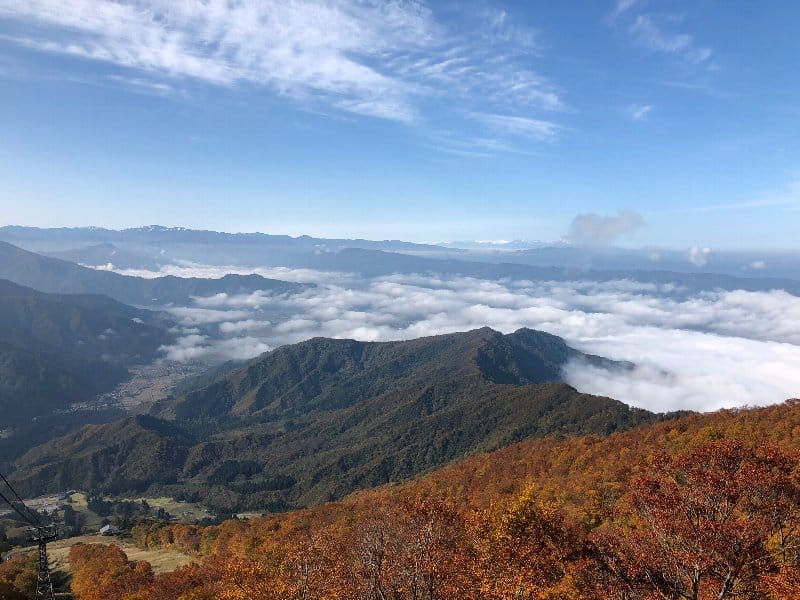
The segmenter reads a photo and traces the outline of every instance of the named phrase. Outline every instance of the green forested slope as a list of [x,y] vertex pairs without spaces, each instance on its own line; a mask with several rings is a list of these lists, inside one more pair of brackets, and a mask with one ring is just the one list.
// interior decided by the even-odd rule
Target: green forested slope
[[[121,492],[134,483],[137,490],[147,483],[139,474],[153,472],[154,491],[201,500],[221,510],[279,508],[317,503],[384,482],[407,478],[478,451],[489,450],[526,438],[553,434],[611,433],[663,418],[610,399],[581,394],[560,381],[560,367],[569,359],[602,361],[596,357],[584,357],[557,337],[525,329],[506,335],[486,329],[401,342],[371,343],[319,338],[277,349],[220,378],[211,384],[158,406],[159,415],[175,422],[151,420],[150,436],[182,440],[180,448],[167,455],[151,451],[157,441],[119,423],[91,428],[32,450],[19,463],[16,478],[27,491],[36,492],[62,487],[94,487]],[[95,465],[104,464],[105,479],[96,475]]]
[[57,410],[66,410],[71,403],[85,401],[112,387],[126,376],[128,365],[152,361],[162,345],[170,342],[174,337],[167,331],[167,323],[156,313],[132,308],[103,296],[46,294],[0,279],[0,429],[19,425]]

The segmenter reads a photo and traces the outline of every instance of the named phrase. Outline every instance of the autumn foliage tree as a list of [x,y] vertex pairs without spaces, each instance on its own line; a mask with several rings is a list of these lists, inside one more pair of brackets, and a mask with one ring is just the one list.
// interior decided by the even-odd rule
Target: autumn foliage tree
[[535,487],[529,485],[518,497],[505,501],[499,501],[486,510],[477,513],[473,519],[472,537],[476,549],[473,567],[481,594],[477,597],[495,600],[582,598],[574,567],[584,551],[581,527],[569,523],[556,504],[538,499]]
[[24,600],[33,596],[36,587],[37,577],[37,567],[35,557],[31,555],[16,556],[0,564],[0,600]]
[[773,407],[696,415],[606,437],[592,436],[532,440],[462,461],[413,482],[361,492],[340,502],[249,520],[232,520],[208,527],[173,524],[140,524],[134,536],[143,547],[181,550],[203,562],[157,576],[144,564],[130,562],[117,550],[73,550],[73,589],[75,600],[237,600],[254,599],[281,600],[685,600],[789,600],[800,596],[800,400]]
[[146,562],[131,562],[123,551],[117,545],[87,544],[76,544],[71,547],[69,557],[73,572],[71,587],[73,594],[81,600],[126,600],[148,588],[153,582],[154,577],[150,564]]
[[757,599],[769,598],[769,585],[776,589],[796,572],[800,547],[800,488],[797,453],[782,451],[771,445],[754,449],[734,440],[720,440],[703,445],[672,458],[662,453],[655,457],[649,473],[633,480],[629,494],[620,505],[615,526],[592,535],[598,566],[598,586],[607,596],[631,599],[657,598],[697,600],[738,598]]

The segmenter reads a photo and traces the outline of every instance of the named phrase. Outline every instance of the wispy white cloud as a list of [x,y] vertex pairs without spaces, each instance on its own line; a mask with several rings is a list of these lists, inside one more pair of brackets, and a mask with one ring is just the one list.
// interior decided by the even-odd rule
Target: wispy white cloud
[[547,120],[533,119],[525,117],[509,115],[480,113],[474,113],[475,118],[493,130],[505,133],[510,135],[542,141],[548,141],[556,138],[560,128],[556,123]]
[[713,53],[712,48],[698,45],[691,34],[680,32],[669,31],[666,26],[673,23],[680,22],[680,17],[671,15],[638,14],[628,26],[628,31],[635,43],[648,50],[677,56],[690,63],[697,65],[708,62]]
[[[67,54],[113,64],[161,76],[187,78],[225,86],[247,82],[268,86],[283,94],[301,97],[313,92],[328,96],[332,103],[357,105],[357,112],[366,112],[370,99],[378,103],[374,111],[404,121],[412,113],[400,84],[366,63],[369,55],[428,44],[433,33],[428,12],[380,3],[351,6],[326,3],[240,2],[186,0],[181,2],[151,1],[116,2],[109,0],[78,0],[66,3],[54,0],[4,0],[0,6],[0,14],[50,27],[47,38],[18,38],[17,43],[43,51]],[[394,104],[397,110],[391,115],[386,114],[388,104]]]
[[641,2],[638,0],[617,0],[613,12],[614,15],[619,15],[624,13],[628,11]]
[[631,120],[638,121],[646,121],[654,108],[652,105],[632,104],[626,108],[626,113]]
[[764,193],[754,198],[735,202],[724,202],[677,209],[670,209],[664,212],[697,213],[751,209],[757,209],[774,208],[784,210],[800,210],[800,181],[793,180],[779,190]]
[[307,108],[317,107],[409,123],[424,119],[428,100],[456,96],[463,102],[494,106],[498,111],[511,105],[520,110],[562,110],[563,102],[559,88],[530,68],[530,57],[538,47],[536,31],[516,24],[504,11],[487,10],[477,16],[463,10],[464,31],[454,31],[443,24],[429,5],[419,1],[377,2],[370,0],[299,0],[291,3],[278,0],[70,0],[0,0],[0,19],[24,24],[24,34],[6,36],[6,40],[29,49],[102,62],[128,70],[116,75],[118,82],[127,81],[136,89],[165,94],[175,82],[195,82],[228,87],[244,84],[266,88]]
[[[672,56],[684,64],[693,67],[704,67],[707,71],[716,68],[712,61],[713,49],[696,41],[695,36],[684,31],[677,31],[686,17],[681,14],[646,11],[648,2],[642,0],[617,0],[605,20],[606,25],[623,31],[635,45],[650,52]],[[663,84],[717,93],[705,83],[674,81]]]
[[658,85],[675,89],[701,93],[709,96],[721,99],[729,98],[730,94],[722,90],[716,88],[705,81],[685,81],[665,79],[653,81]]

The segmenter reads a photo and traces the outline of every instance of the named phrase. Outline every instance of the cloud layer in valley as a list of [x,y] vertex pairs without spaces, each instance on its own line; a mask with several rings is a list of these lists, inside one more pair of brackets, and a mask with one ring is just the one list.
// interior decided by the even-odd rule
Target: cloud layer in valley
[[[363,280],[348,275],[281,269],[287,279],[318,282],[318,286],[292,296],[274,296],[264,293],[197,298],[193,306],[170,309],[185,329],[179,343],[164,350],[171,359],[248,358],[272,348],[318,336],[377,341],[407,339],[489,326],[507,333],[526,326],[558,334],[581,351],[635,363],[634,371],[608,371],[577,363],[567,366],[566,380],[582,391],[605,395],[652,410],[710,410],[722,407],[776,403],[800,393],[800,298],[779,290],[768,292],[718,291],[692,295],[680,288],[627,281],[595,282],[489,281],[463,277],[437,277],[429,275],[396,275]],[[178,275],[220,276],[234,268],[185,266],[167,268]],[[275,275],[274,269],[263,269],[262,274]]]

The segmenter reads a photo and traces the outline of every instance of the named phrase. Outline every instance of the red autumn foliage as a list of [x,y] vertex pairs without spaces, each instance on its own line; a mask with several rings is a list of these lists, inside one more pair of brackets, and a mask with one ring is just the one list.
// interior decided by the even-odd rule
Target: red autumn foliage
[[595,556],[605,576],[602,588],[607,593],[627,598],[684,598],[688,600],[740,598],[766,598],[767,578],[785,568],[794,569],[800,555],[800,486],[797,474],[798,453],[781,451],[771,444],[761,448],[752,448],[734,440],[723,440],[706,444],[675,457],[660,454],[653,459],[651,472],[636,478],[617,510],[617,521],[612,527],[593,533]]
[[610,436],[533,440],[457,463],[412,483],[359,493],[339,503],[247,521],[231,521],[209,528],[182,525],[141,527],[135,532],[142,546],[177,548],[203,558],[203,563],[158,576],[115,555],[86,561],[76,555],[73,589],[78,600],[100,597],[76,581],[119,582],[124,594],[102,596],[124,600],[238,600],[257,598],[296,600],[430,600],[455,598],[467,600],[570,600],[616,598],[623,600],[732,598],[778,600],[800,597],[800,482],[798,475],[800,436],[800,402],[773,407],[692,416]]

